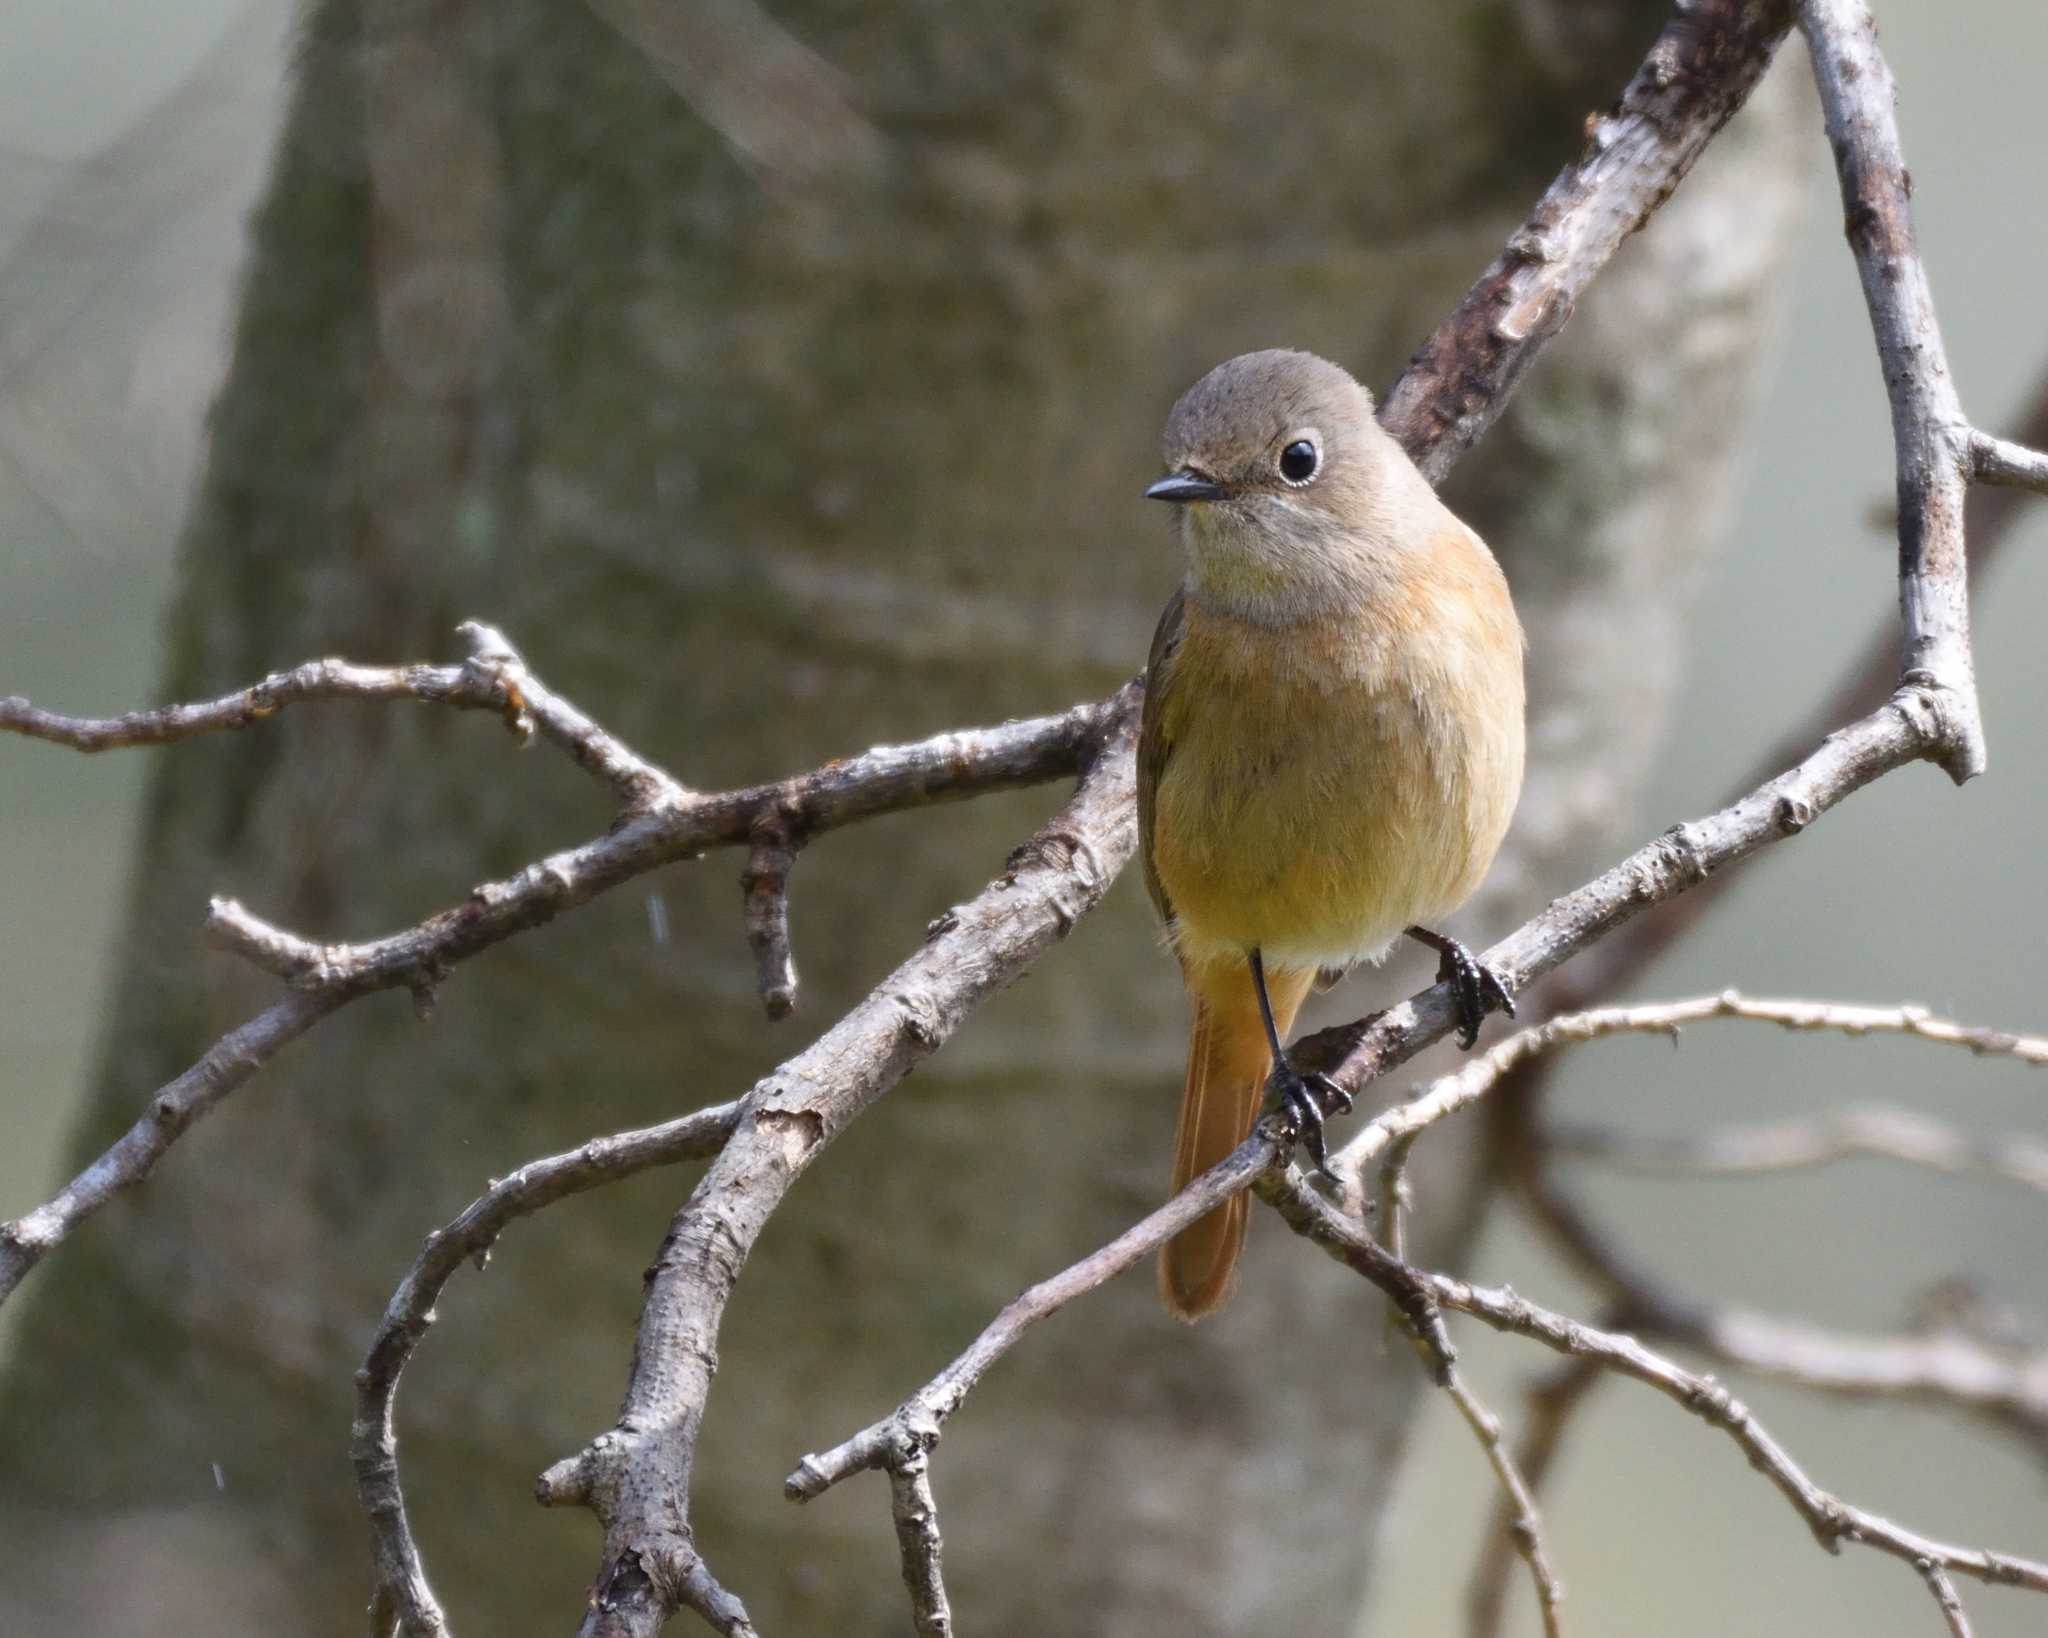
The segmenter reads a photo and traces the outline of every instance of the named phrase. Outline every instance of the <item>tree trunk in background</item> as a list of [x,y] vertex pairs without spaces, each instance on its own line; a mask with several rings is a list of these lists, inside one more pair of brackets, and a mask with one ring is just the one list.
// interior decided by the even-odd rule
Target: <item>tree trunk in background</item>
[[[1178,568],[1165,521],[1138,500],[1172,396],[1211,362],[1254,345],[1310,346],[1382,384],[1482,265],[1632,68],[1667,9],[1661,0],[1092,7],[1079,0],[869,7],[719,0],[689,15],[629,0],[411,5],[350,0],[313,16],[188,539],[164,697],[202,695],[316,653],[386,661],[452,654],[459,619],[501,623],[547,680],[695,786],[764,779],[876,741],[1061,707],[1133,671]],[[371,999],[323,1025],[37,1274],[0,1408],[0,1581],[23,1601],[12,1630],[314,1634],[360,1633],[368,1563],[346,1458],[354,1363],[421,1234],[522,1159],[734,1094],[855,1001],[1059,799],[1043,790],[879,821],[808,850],[794,879],[802,1011],[781,1027],[760,1018],[729,854],[675,871],[461,968],[425,1026],[401,996]],[[806,1176],[754,1257],[728,1320],[695,1488],[699,1543],[769,1635],[904,1630],[885,1489],[866,1480],[800,1511],[779,1494],[794,1459],[885,1412],[1022,1285],[1093,1247],[1161,1197],[1185,1028],[1177,981],[1134,882]],[[974,1632],[1337,1633],[1353,1619],[1418,1376],[1358,1284],[1262,1222],[1236,1305],[1199,1330],[1177,1328],[1135,1276],[1030,1338],[954,1423],[937,1466],[956,1607]],[[1631,838],[1700,559],[1720,522],[1801,150],[1782,76],[1607,278],[1452,496],[1501,553],[1531,635],[1531,779],[1515,833],[1466,931],[1488,938]],[[493,722],[423,709],[331,706],[161,755],[103,1069],[77,1148],[90,1153],[269,986],[195,939],[209,891],[320,937],[380,934],[607,820],[598,790],[551,752],[520,756]],[[645,1261],[691,1177],[672,1171],[553,1209],[453,1284],[403,1398],[404,1460],[429,1566],[463,1634],[566,1631],[596,1558],[589,1524],[532,1507],[531,1476],[612,1421]],[[1424,1148],[1422,1249],[1455,1259],[1484,1193],[1449,1133]],[[1324,1015],[1356,1015],[1420,976],[1402,968],[1345,985]]]

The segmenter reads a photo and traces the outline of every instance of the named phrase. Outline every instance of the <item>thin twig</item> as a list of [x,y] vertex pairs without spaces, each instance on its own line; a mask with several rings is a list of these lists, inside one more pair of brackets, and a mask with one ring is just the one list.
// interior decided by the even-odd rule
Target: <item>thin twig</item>
[[[1445,1340],[1426,1339],[1409,1330],[1426,1365],[1434,1365],[1436,1379],[1476,1437],[1501,1489],[1495,1535],[1508,1543],[1528,1568],[1547,1638],[1562,1638],[1563,1585],[1550,1562],[1535,1491],[1504,1442],[1501,1422],[1467,1385]],[[1412,1197],[1407,1178],[1407,1161],[1425,1126],[1413,1122],[1413,1115],[1387,1143],[1379,1175],[1376,1218],[1391,1256],[1398,1262],[1407,1260],[1405,1224]],[[1395,1115],[1413,1111],[1417,1100],[1412,1101]]]
[[215,1042],[192,1066],[152,1094],[143,1113],[119,1139],[43,1204],[13,1220],[0,1223],[0,1302],[4,1302],[26,1275],[80,1223],[125,1190],[141,1182],[187,1129],[243,1084],[288,1043],[342,1005],[346,997],[338,991],[313,992],[293,991]]
[[806,1455],[784,1482],[785,1493],[792,1501],[810,1501],[855,1472],[889,1468],[910,1445],[928,1452],[937,1442],[944,1424],[992,1366],[1035,1324],[1145,1259],[1174,1235],[1246,1188],[1281,1158],[1281,1146],[1265,1121],[1247,1142],[1112,1241],[1012,1300],[965,1350],[891,1414],[824,1453]]
[[1720,1018],[1772,1024],[1786,1030],[1832,1032],[1853,1036],[1895,1034],[1964,1049],[1975,1055],[2006,1057],[2034,1066],[2048,1065],[2048,1039],[1956,1023],[1916,1006],[1882,1007],[1792,999],[1752,998],[1731,989],[1715,995],[1566,1014],[1515,1033],[1372,1121],[1337,1153],[1331,1164],[1341,1177],[1363,1181],[1364,1169],[1394,1139],[1409,1136],[1481,1099],[1507,1076],[1558,1048],[1624,1034],[1654,1033],[1675,1038],[1686,1025]]
[[768,1018],[777,1021],[790,1015],[797,1005],[798,981],[790,940],[788,883],[799,848],[798,836],[784,815],[767,815],[756,828],[746,867],[741,876],[746,937],[755,959],[757,986]]
[[539,682],[501,630],[470,620],[457,628],[470,654],[462,665],[363,666],[333,658],[311,661],[210,701],[173,705],[111,718],[72,717],[46,711],[17,696],[0,700],[0,729],[88,752],[166,744],[206,734],[247,728],[290,706],[319,701],[404,699],[497,713],[522,740],[536,728],[610,786],[629,811],[676,800],[686,794],[681,785]]
[[952,1638],[950,1606],[942,1579],[942,1542],[926,1450],[912,1448],[889,1466],[892,1495],[892,1512],[899,1540],[903,1575],[912,1603],[914,1628],[920,1638]]
[[1972,475],[1978,482],[2028,490],[2048,496],[2048,454],[1978,431],[1973,431],[1970,440]]
[[1917,1567],[1924,1561],[1948,1573],[2038,1592],[2048,1592],[2048,1564],[1997,1552],[1935,1541],[1848,1503],[1817,1486],[1746,1407],[1713,1378],[1695,1374],[1648,1349],[1631,1336],[1594,1327],[1539,1307],[1507,1288],[1490,1288],[1400,1263],[1350,1219],[1291,1174],[1272,1169],[1261,1180],[1260,1191],[1296,1231],[1392,1295],[1420,1285],[1440,1307],[1471,1316],[1500,1331],[1527,1337],[1570,1357],[1596,1360],[1604,1369],[1639,1380],[1730,1437],[1798,1513],[1823,1547],[1837,1552],[1842,1544],[1864,1545]]
[[1707,1304],[1671,1288],[1628,1256],[1540,1164],[1516,1178],[1524,1204],[1578,1269],[1604,1290],[1635,1332],[1695,1349],[1715,1360],[1806,1389],[1852,1399],[1897,1398],[1968,1412],[2019,1435],[2048,1457],[2048,1349],[1994,1345],[1957,1327],[1885,1337],[1854,1336],[1729,1305]]
[[[1538,1379],[1525,1394],[1527,1410],[1522,1441],[1514,1458],[1532,1497],[1539,1495],[1572,1416],[1605,1374],[1598,1363],[1591,1360],[1567,1360]],[[1506,1593],[1514,1561],[1522,1555],[1513,1528],[1517,1507],[1513,1497],[1504,1495],[1482,1539],[1479,1553],[1467,1586],[1467,1638],[1496,1638],[1505,1615]]]
[[1941,1564],[1924,1558],[1915,1565],[1942,1613],[1952,1638],[1972,1638],[1972,1630],[1965,1609],[1952,1581]]
[[1830,1110],[1812,1118],[1716,1130],[1693,1136],[1642,1137],[1594,1126],[1547,1126],[1542,1141],[1552,1157],[1589,1160],[1632,1173],[1705,1177],[1752,1177],[1825,1166],[1856,1157],[1881,1158],[1960,1176],[1976,1176],[2048,1192],[2048,1145],[2019,1132],[1990,1138],[1969,1134],[1907,1108],[1867,1106]]
[[1857,263],[1891,409],[1898,493],[1901,601],[1905,630],[1903,670],[1947,691],[1954,735],[1938,761],[1959,783],[1984,770],[1986,754],[1971,651],[1964,528],[1966,492],[1982,461],[1981,438],[1966,420],[1952,377],[1913,227],[1908,174],[1897,128],[1895,83],[1864,0],[1799,0],[1798,11],[1838,172],[1847,235]]
[[1534,1489],[1526,1480],[1504,1440],[1501,1423],[1454,1373],[1444,1389],[1474,1434],[1496,1476],[1503,1498],[1502,1530],[1528,1568],[1537,1599],[1546,1638],[1563,1638],[1564,1587],[1550,1561]]

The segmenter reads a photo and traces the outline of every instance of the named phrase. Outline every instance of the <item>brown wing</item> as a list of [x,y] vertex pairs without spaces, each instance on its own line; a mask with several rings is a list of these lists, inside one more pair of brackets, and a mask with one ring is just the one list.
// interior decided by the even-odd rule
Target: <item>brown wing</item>
[[1182,638],[1184,623],[1184,595],[1178,587],[1164,608],[1150,647],[1136,763],[1141,856],[1148,891],[1161,917],[1171,923],[1173,909],[1156,872],[1153,857],[1153,828],[1157,785],[1173,749],[1163,727],[1165,701],[1172,687],[1173,659]]

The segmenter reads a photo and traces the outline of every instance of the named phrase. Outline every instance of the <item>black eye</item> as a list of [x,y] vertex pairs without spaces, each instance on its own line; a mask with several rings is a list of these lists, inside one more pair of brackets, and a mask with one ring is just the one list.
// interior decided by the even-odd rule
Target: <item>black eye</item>
[[1318,451],[1313,443],[1304,439],[1290,443],[1282,452],[1279,459],[1279,468],[1283,477],[1291,483],[1304,483],[1314,475],[1319,463]]

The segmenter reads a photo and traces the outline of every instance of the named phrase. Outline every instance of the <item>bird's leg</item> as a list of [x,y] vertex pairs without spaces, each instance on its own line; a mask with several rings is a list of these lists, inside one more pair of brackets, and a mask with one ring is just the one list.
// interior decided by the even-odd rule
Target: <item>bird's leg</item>
[[1408,936],[1441,953],[1437,982],[1451,982],[1455,987],[1460,1047],[1469,1050],[1475,1044],[1484,1015],[1496,1006],[1512,1018],[1517,1014],[1511,989],[1497,971],[1480,963],[1467,947],[1454,939],[1418,926],[1409,926],[1405,931]]
[[1352,1095],[1327,1075],[1318,1071],[1305,1075],[1294,1067],[1281,1042],[1267,991],[1261,953],[1255,947],[1248,953],[1248,963],[1274,1064],[1271,1083],[1283,1112],[1308,1148],[1319,1172],[1333,1179],[1324,1132],[1325,1112],[1317,1094],[1327,1097],[1338,1111],[1348,1113],[1354,1104]]

